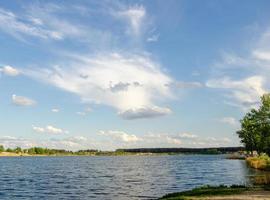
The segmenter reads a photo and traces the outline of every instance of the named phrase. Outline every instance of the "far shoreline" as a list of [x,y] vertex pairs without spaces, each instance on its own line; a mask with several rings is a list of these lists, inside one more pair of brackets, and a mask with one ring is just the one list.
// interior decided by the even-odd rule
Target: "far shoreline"
[[30,156],[145,156],[168,155],[196,155],[194,154],[203,155],[203,154],[207,155],[230,154],[242,152],[244,151],[244,147],[221,147],[199,148],[146,148],[124,149],[117,149],[113,151],[104,151],[92,149],[80,150],[74,151],[62,149],[52,149],[40,147],[34,147],[26,149],[22,149],[21,147],[17,147],[13,149],[9,148],[5,149],[2,144],[0,147],[0,157],[7,157]]

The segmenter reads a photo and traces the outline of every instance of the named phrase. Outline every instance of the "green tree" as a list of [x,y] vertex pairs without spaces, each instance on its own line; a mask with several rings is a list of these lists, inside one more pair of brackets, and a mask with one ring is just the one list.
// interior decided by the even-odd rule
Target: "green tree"
[[6,149],[7,152],[12,152],[14,151],[10,148]]
[[4,152],[5,150],[3,145],[0,145],[0,152]]
[[22,151],[21,147],[16,147],[14,150],[15,153],[21,153]]
[[270,94],[266,94],[261,97],[261,106],[257,109],[253,109],[245,115],[243,119],[239,122],[241,122],[241,130],[237,131],[237,133],[242,142],[245,146],[246,150],[251,152],[256,151],[260,154],[261,153],[266,153],[270,156]]

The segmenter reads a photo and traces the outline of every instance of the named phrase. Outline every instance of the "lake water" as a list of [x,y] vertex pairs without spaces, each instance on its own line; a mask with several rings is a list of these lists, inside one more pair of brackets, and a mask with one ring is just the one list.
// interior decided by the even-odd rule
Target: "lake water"
[[4,157],[0,158],[0,199],[50,199],[70,199],[74,200],[79,199],[115,199],[119,200],[142,199],[151,199],[162,196],[168,193],[181,191],[207,184],[213,185],[226,184],[242,184],[249,183],[250,177],[254,175],[255,171],[247,168],[245,161],[224,159],[224,156],[216,155],[178,155],[174,156],[128,156],[106,157]]

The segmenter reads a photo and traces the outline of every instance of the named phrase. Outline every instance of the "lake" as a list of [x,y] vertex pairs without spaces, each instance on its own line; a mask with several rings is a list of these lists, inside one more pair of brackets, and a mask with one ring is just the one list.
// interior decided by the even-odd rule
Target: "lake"
[[191,189],[195,187],[207,184],[213,185],[226,184],[244,184],[250,182],[250,178],[257,172],[247,167],[244,160],[225,160],[223,155],[177,155],[175,156],[142,156],[90,157],[77,156],[71,157],[4,157],[0,158],[0,199],[73,199],[115,199],[119,200],[142,199],[151,199],[162,196],[168,193],[181,191]]

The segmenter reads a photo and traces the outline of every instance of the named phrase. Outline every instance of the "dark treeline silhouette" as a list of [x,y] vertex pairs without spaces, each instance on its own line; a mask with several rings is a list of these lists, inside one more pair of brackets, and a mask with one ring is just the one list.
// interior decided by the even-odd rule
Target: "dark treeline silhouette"
[[0,153],[6,151],[4,152],[9,152],[21,154],[26,153],[24,154],[37,155],[131,155],[141,153],[163,153],[172,154],[177,153],[210,154],[217,154],[232,153],[240,151],[244,151],[244,147],[228,147],[208,148],[147,148],[125,149],[118,149],[115,151],[101,151],[93,149],[89,149],[83,150],[73,151],[61,149],[51,149],[40,147],[34,147],[26,149],[23,149],[19,147],[13,148],[14,149],[10,148],[5,149],[2,144],[1,146],[0,144]]
[[216,148],[143,148],[125,149],[118,149],[115,151],[119,151],[133,153],[190,153],[209,154],[215,154],[222,153],[220,154],[228,153],[232,153],[240,151],[244,151],[244,147],[218,147]]

